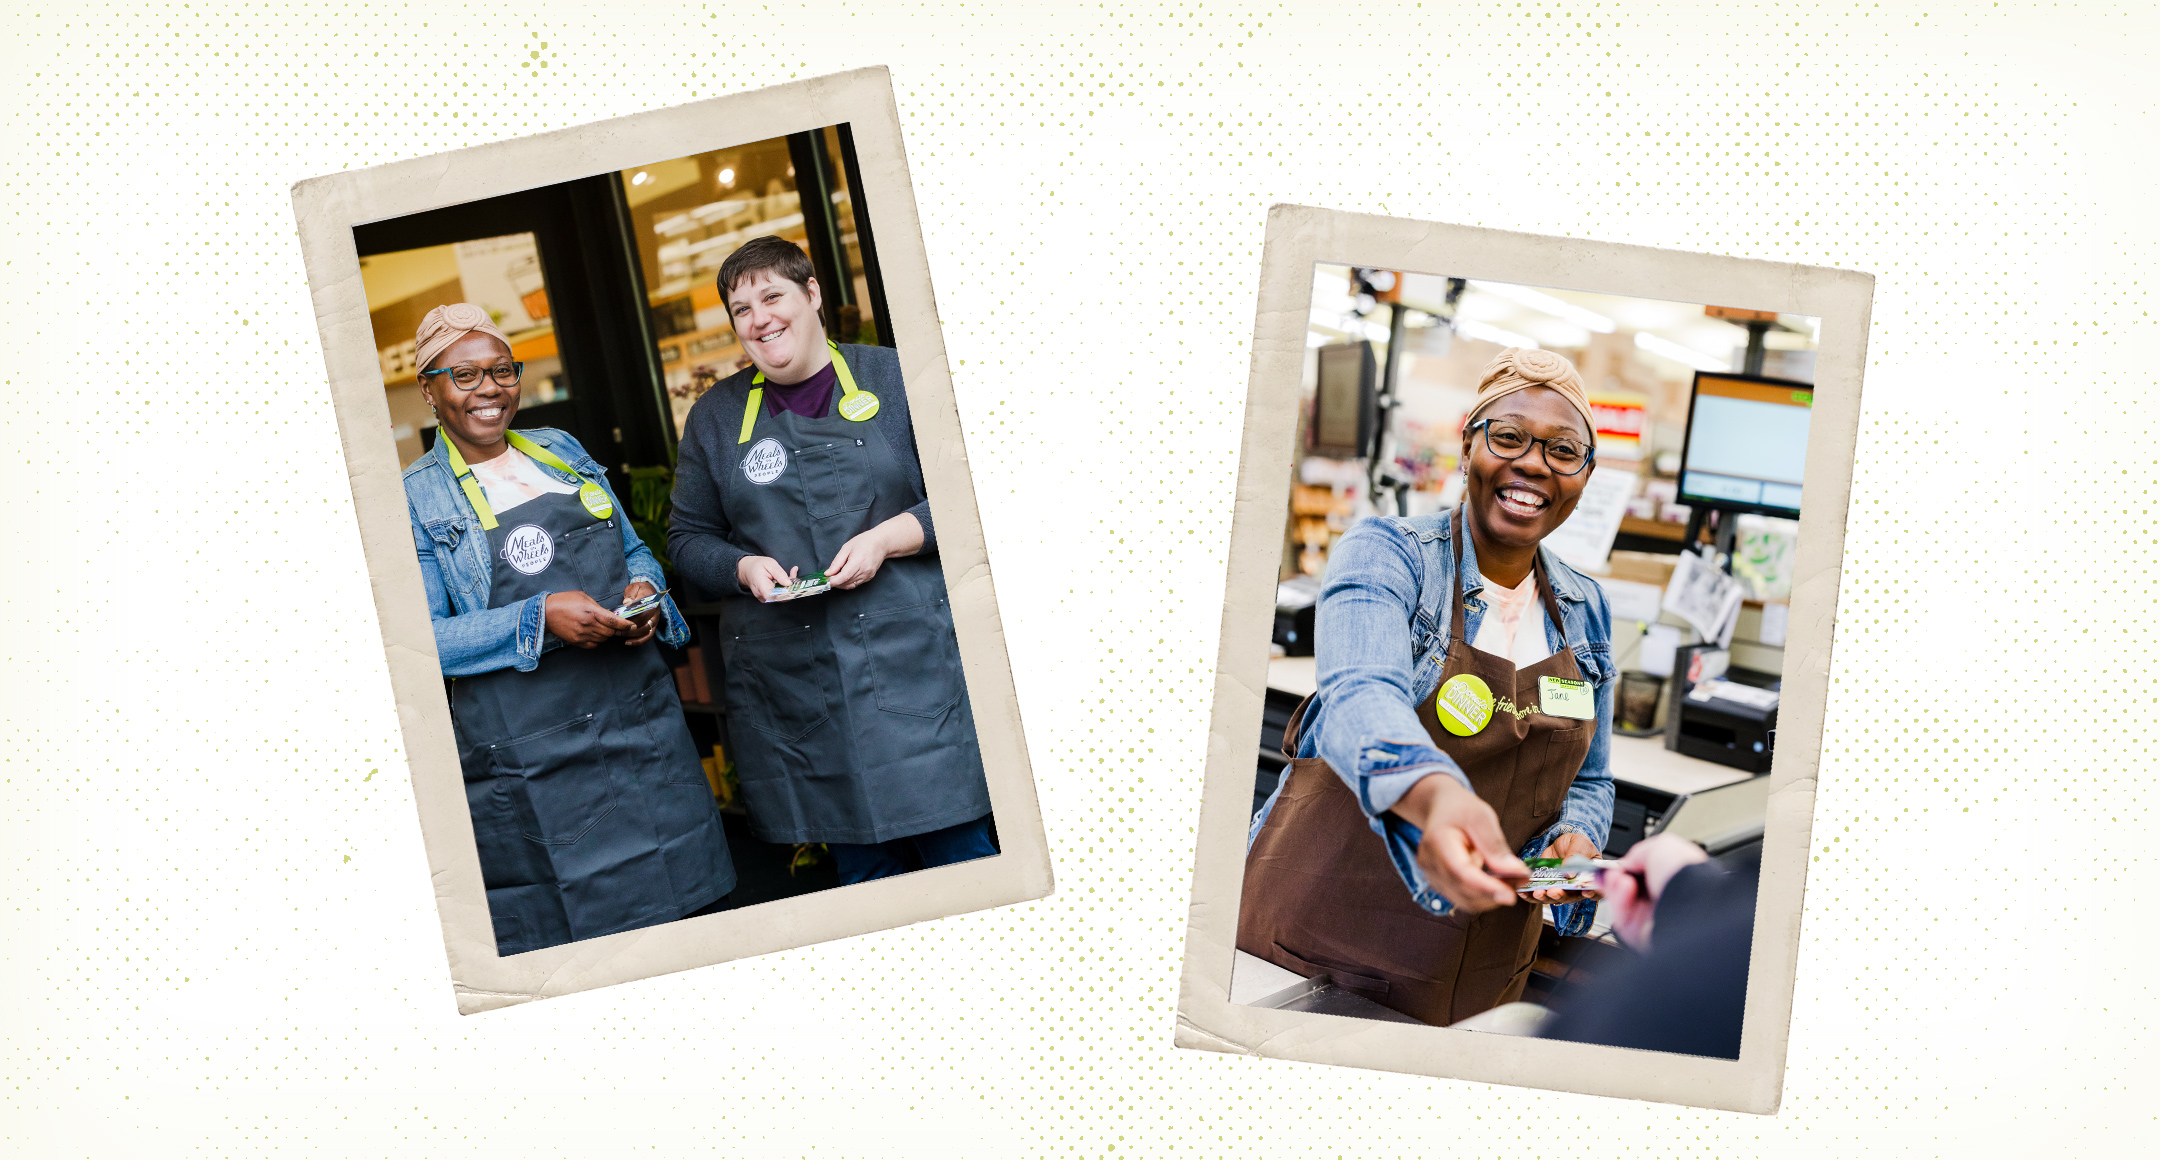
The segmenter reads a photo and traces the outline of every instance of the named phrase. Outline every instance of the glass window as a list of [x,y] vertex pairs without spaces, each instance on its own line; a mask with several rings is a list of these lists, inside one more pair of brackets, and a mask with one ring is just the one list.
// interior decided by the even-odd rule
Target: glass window
[[715,284],[720,265],[743,242],[772,233],[805,246],[807,235],[787,139],[777,138],[621,171],[648,295],[653,327],[676,430],[680,434],[691,405],[710,385],[750,364],[736,340]]

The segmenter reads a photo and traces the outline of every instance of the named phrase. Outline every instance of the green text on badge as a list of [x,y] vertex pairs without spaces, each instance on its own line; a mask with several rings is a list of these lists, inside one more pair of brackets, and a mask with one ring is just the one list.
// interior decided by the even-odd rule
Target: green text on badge
[[1539,678],[1540,711],[1549,716],[1580,720],[1595,719],[1596,711],[1593,687],[1586,681],[1545,676]]

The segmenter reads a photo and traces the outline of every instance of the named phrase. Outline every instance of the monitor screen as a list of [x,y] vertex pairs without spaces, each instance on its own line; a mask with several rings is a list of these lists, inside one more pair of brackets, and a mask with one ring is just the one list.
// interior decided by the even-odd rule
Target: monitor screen
[[1370,343],[1362,341],[1327,345],[1317,349],[1317,388],[1310,440],[1314,453],[1337,458],[1356,458],[1366,456],[1372,435],[1372,408],[1375,391],[1375,359]]
[[1809,384],[1748,376],[1699,372],[1695,378],[1677,500],[1684,505],[1796,518],[1799,512],[1813,391]]

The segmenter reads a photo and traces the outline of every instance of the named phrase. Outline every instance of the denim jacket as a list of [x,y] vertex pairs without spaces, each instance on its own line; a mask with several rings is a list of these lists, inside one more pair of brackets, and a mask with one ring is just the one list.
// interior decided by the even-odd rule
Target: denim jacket
[[[1463,567],[1458,579],[1452,558],[1453,510],[1423,516],[1366,519],[1351,527],[1332,551],[1314,626],[1319,691],[1305,718],[1297,757],[1322,757],[1352,790],[1416,904],[1427,913],[1446,914],[1452,906],[1428,884],[1415,858],[1422,831],[1387,812],[1414,783],[1435,772],[1445,773],[1470,786],[1459,765],[1432,744],[1414,708],[1435,693],[1446,660],[1453,594],[1458,584],[1465,599],[1465,630],[1474,641],[1487,606],[1479,597],[1483,585],[1469,537],[1462,545]],[[1611,658],[1609,609],[1602,588],[1540,548],[1570,644],[1585,679],[1594,683],[1597,726],[1587,755],[1565,799],[1559,821],[1525,845],[1519,856],[1532,858],[1566,831],[1582,834],[1602,849],[1611,824],[1614,796],[1609,763],[1617,670]],[[1587,902],[1554,907],[1554,921],[1563,934],[1580,935],[1590,927],[1597,905]],[[1248,841],[1257,836],[1281,791],[1281,786],[1254,817]],[[1553,651],[1562,645],[1549,617],[1540,617]]]
[[[545,592],[505,608],[489,608],[493,570],[489,540],[447,461],[446,440],[439,437],[434,448],[403,471],[403,483],[443,672],[446,677],[467,676],[507,668],[531,672],[544,652],[563,644],[544,629]],[[630,582],[643,581],[664,589],[664,572],[632,527],[619,500],[605,482],[605,471],[570,435],[560,430],[541,428],[519,432],[557,455],[585,478],[606,489],[619,517]],[[671,598],[663,598],[665,624],[659,639],[679,648],[690,634]],[[569,484],[580,481],[541,462],[540,468]]]

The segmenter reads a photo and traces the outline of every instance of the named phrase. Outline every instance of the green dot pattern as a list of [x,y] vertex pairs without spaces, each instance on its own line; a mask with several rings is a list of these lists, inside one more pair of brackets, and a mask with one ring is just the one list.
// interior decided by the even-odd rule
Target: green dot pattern
[[[2094,867],[2139,853],[2154,828],[2154,403],[2155,13],[2146,3],[1572,0],[1019,4],[953,0],[479,5],[465,0],[15,0],[0,27],[0,329],[15,487],[0,803],[6,1046],[0,1052],[0,1151],[35,1157],[1528,1157],[1945,1157],[2122,1154],[2157,1129],[2151,935],[2134,889],[2084,882]],[[455,1009],[289,201],[293,181],[862,66],[890,65],[1058,882],[1050,899],[468,1017]],[[1172,1038],[1266,207],[1282,202],[1864,270],[1878,275],[1783,1109],[1768,1118],[1173,1049]]]

